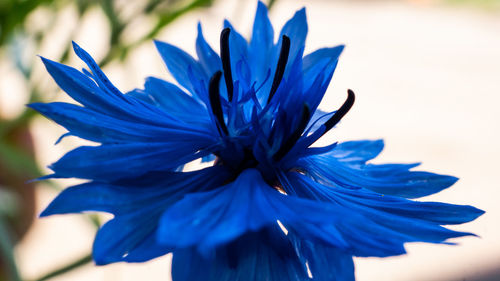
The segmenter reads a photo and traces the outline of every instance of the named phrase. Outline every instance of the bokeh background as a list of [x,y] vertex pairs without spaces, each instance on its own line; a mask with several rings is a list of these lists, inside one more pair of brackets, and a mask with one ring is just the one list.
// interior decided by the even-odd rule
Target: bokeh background
[[[453,229],[473,232],[481,236],[458,239],[459,246],[408,244],[408,255],[383,259],[371,258],[355,258],[357,281],[500,280],[500,211],[498,186],[500,149],[500,4],[500,0],[417,0],[409,1],[343,0],[270,0],[270,16],[277,30],[299,8],[306,5],[309,25],[306,53],[321,47],[347,44],[321,109],[332,110],[341,105],[348,87],[357,92],[357,104],[333,133],[329,134],[330,140],[370,139],[385,138],[386,148],[377,162],[423,162],[422,169],[458,176],[462,179],[450,189],[424,199],[474,205],[487,212],[477,220]],[[102,214],[69,215],[38,219],[37,215],[61,189],[77,181],[66,180],[26,183],[31,179],[47,173],[46,167],[72,148],[82,144],[81,140],[70,137],[54,147],[55,142],[64,130],[26,108],[25,104],[36,101],[68,101],[45,71],[36,54],[80,68],[84,66],[70,50],[72,39],[93,55],[117,87],[124,92],[141,86],[146,75],[170,79],[152,42],[154,38],[170,42],[193,54],[197,22],[202,21],[206,39],[218,50],[218,40],[223,18],[229,18],[241,33],[249,36],[257,2],[253,0],[110,0],[96,1],[0,0],[0,280],[73,280],[170,280],[170,257],[166,256],[143,264],[117,264],[96,267],[89,258],[96,227],[110,217]]]

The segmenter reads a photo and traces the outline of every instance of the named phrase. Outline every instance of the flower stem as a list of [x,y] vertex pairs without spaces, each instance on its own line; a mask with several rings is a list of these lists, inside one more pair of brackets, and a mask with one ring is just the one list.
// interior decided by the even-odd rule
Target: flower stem
[[79,267],[87,264],[91,262],[92,258],[91,254],[89,254],[71,263],[51,272],[41,277],[34,280],[35,281],[43,281],[48,280],[54,277],[61,275]]

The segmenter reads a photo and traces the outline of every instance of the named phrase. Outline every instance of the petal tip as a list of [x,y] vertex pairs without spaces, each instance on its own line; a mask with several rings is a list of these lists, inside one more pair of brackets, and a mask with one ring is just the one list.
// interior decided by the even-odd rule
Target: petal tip
[[72,40],[71,42],[73,47],[73,50],[76,52],[78,52],[81,48],[76,42]]
[[53,214],[49,209],[50,205],[40,213],[38,217],[41,218],[47,217],[51,215],[53,215]]
[[264,11],[267,11],[268,9],[267,5],[261,1],[258,1],[257,6],[257,10],[259,11],[260,9],[264,9]]
[[163,47],[167,44],[166,43],[158,39],[153,39],[153,42],[156,48],[158,49]]

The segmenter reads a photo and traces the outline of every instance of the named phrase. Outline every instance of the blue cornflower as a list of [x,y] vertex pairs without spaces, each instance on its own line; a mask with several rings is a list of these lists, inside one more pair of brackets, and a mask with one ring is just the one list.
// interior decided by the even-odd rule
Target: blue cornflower
[[[81,105],[56,102],[47,104],[37,103],[30,106],[67,129],[68,134],[99,143],[95,146],[81,146],[69,152],[50,167],[54,173],[45,178],[73,178],[88,179],[86,183],[67,188],[43,211],[42,216],[87,211],[109,212],[115,216],[99,229],[94,243],[93,256],[97,265],[118,262],[142,262],[173,252],[172,276],[175,281],[196,280],[354,280],[353,256],[391,256],[405,253],[405,242],[447,243],[447,239],[472,234],[445,229],[442,225],[459,224],[473,220],[484,212],[475,207],[409,200],[438,192],[456,183],[455,177],[411,170],[419,164],[372,164],[368,162],[380,153],[384,145],[382,140],[349,141],[318,148],[311,146],[338,123],[354,104],[354,93],[349,90],[346,101],[336,112],[324,113],[317,109],[334,72],[343,47],[323,48],[303,57],[307,27],[305,9],[299,10],[283,27],[276,43],[266,7],[259,2],[250,43],[245,40],[226,20],[220,38],[220,56],[206,43],[199,25],[196,46],[198,60],[168,43],[156,41],[156,46],[171,73],[181,87],[157,78],[147,78],[144,87],[124,94],[112,85],[88,53],[74,43],[74,51],[90,68],[82,71],[42,58],[47,69],[58,85]],[[182,170],[185,164],[200,158],[213,164],[208,167],[188,172]]]

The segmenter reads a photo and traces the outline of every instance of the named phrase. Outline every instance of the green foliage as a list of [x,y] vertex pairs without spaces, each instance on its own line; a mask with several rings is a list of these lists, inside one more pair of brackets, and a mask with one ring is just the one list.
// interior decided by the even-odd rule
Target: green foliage
[[21,29],[27,16],[35,9],[40,6],[51,2],[50,0],[33,0],[29,1],[21,0],[0,0],[0,46],[4,45],[6,41],[17,29]]
[[477,7],[488,10],[496,10],[500,9],[500,0],[445,0],[446,3],[456,5],[466,5],[474,7]]

